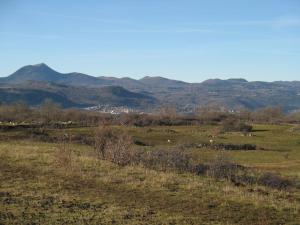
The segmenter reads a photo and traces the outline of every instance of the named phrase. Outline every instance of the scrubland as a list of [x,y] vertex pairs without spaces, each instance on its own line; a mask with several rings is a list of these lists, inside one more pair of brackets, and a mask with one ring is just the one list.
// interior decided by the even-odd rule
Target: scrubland
[[[103,136],[103,128],[82,126],[58,128],[49,127],[39,128],[20,128],[2,129],[0,145],[0,224],[264,224],[300,224],[300,132],[297,125],[289,124],[274,125],[270,124],[253,124],[252,132],[220,132],[220,124],[204,125],[174,126],[146,126],[142,127],[132,126],[110,125],[106,126],[111,136],[104,138],[104,142],[99,141]],[[111,150],[100,156],[98,150],[101,143]],[[242,149],[245,144],[255,145],[255,150]],[[115,143],[123,135],[122,142]],[[231,146],[238,149],[232,151]],[[123,144],[128,147],[122,149]],[[226,150],[224,146],[230,146]]]

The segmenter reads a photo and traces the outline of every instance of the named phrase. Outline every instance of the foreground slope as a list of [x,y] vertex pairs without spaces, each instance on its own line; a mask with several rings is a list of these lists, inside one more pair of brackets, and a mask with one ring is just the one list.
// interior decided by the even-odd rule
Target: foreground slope
[[[148,169],[138,165],[122,167],[115,164],[97,159],[92,148],[86,145],[62,143],[45,143],[28,139],[20,139],[23,133],[11,131],[5,132],[1,131],[0,156],[0,224],[142,224],[224,224],[275,225],[286,224],[295,225],[300,223],[300,213],[299,190],[282,191],[260,186],[236,186],[229,182],[216,180],[208,177],[185,173],[165,172]],[[284,170],[286,174],[299,174],[299,166],[293,167],[293,163],[299,161],[299,132],[291,133],[289,126],[258,126],[255,136],[241,138],[239,134],[229,134],[217,140],[231,142],[248,142],[250,137],[252,142],[269,148],[267,150],[250,152],[244,151],[231,152],[236,160],[244,165],[254,166],[266,170]],[[132,134],[141,141],[151,141],[154,146],[148,148],[168,148],[167,137],[172,139],[171,145],[177,146],[184,141],[196,142],[200,140],[206,140],[214,128],[208,126],[203,128],[195,127],[173,127],[175,132],[170,133],[170,127],[152,127],[151,133],[148,128],[118,127]],[[194,160],[205,160],[218,152],[211,150],[192,149]],[[91,128],[73,128],[66,131],[71,134],[91,134]],[[50,134],[61,135],[61,130],[49,130]],[[281,142],[279,137],[286,137],[287,141]],[[289,153],[290,157],[284,157],[284,153]]]

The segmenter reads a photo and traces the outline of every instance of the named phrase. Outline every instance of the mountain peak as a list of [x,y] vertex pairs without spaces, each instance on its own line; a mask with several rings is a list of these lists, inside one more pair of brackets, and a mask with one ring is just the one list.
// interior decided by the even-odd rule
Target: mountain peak
[[20,71],[25,72],[33,72],[44,71],[42,72],[48,71],[57,72],[55,71],[46,64],[44,63],[38,63],[40,64],[28,65],[23,67],[16,71],[16,72]]
[[27,66],[27,68],[30,68],[31,70],[40,71],[46,71],[57,72],[54,70],[46,64],[44,63],[38,63],[40,64],[36,64]]
[[209,79],[202,82],[202,84],[219,85],[232,84],[236,84],[247,83],[249,82],[245,79],[241,78],[232,78],[228,79],[224,79],[226,80],[220,79]]
[[29,65],[25,66],[21,68],[7,78],[7,81],[12,82],[20,83],[21,82],[30,80],[39,81],[45,81],[54,82],[58,79],[60,78],[61,74],[57,72],[48,66],[44,63],[39,63],[41,64]]
[[40,63],[36,64],[30,66],[37,67],[45,67],[50,68],[47,64],[43,63]]
[[248,81],[246,79],[240,78],[231,78],[226,81],[229,81],[243,83],[247,83]]
[[170,79],[159,76],[146,76],[140,79],[141,80],[168,80]]

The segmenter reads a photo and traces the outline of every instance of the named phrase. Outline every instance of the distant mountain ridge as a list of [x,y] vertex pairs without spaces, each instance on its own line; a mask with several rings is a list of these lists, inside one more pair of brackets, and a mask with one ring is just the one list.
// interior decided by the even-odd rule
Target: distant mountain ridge
[[27,81],[21,84],[0,84],[0,102],[7,104],[22,101],[32,106],[38,106],[46,99],[51,99],[65,108],[73,107],[82,108],[98,105],[125,106],[136,108],[142,108],[144,109],[155,104],[157,100],[151,96],[149,96],[139,93],[132,92],[118,86],[110,86],[94,88],[90,88],[81,86],[71,86],[59,84],[34,81]]
[[16,84],[21,83],[25,81],[34,81],[51,82],[60,84],[64,84],[78,86],[86,86],[84,85],[92,86],[96,86],[102,84],[102,79],[79,73],[73,72],[75,73],[71,73],[63,74],[58,72],[52,69],[42,62],[41,64],[31,65],[25,66],[21,68],[9,76],[0,80],[0,81],[5,83]]
[[184,110],[188,110],[199,106],[216,105],[223,106],[230,109],[236,109],[242,107],[253,109],[270,105],[282,106],[286,111],[295,110],[300,108],[300,81],[250,82],[242,78],[225,80],[217,79],[213,79],[207,80],[201,83],[189,83],[181,81],[168,79],[163,77],[150,77],[148,76],[138,80],[126,77],[122,78],[108,77],[96,77],[80,73],[60,73],[52,69],[44,63],[40,64],[24,66],[9,76],[0,79],[0,101],[8,103],[20,100],[24,100],[32,105],[38,105],[43,98],[49,97],[61,103],[65,107],[75,107],[90,106],[100,104],[110,104],[116,106],[125,106],[143,108],[152,108],[167,105],[172,105]]
[[188,84],[182,81],[173,80],[161,77],[151,77],[147,76],[139,80],[137,80],[127,77],[122,78],[108,77],[101,76],[99,77],[91,76],[86,74],[74,72],[70,73],[60,73],[54,70],[45,64],[43,63],[34,65],[28,65],[23,67],[19,69],[15,72],[7,77],[0,78],[0,82],[14,84],[21,83],[25,81],[36,81],[51,82],[55,83],[71,85],[76,86],[94,86],[117,85],[122,86],[120,85],[136,86],[137,88],[142,87],[149,85],[163,85],[176,86],[179,84]]

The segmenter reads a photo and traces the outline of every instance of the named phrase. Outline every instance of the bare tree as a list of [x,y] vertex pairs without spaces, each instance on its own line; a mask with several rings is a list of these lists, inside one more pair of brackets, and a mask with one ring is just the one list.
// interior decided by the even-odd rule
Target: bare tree
[[42,104],[40,107],[40,111],[42,118],[43,116],[44,122],[49,123],[51,121],[57,121],[59,119],[59,115],[61,110],[60,105],[56,103],[52,100],[50,99],[46,99]]
[[173,119],[179,116],[177,110],[178,109],[174,106],[163,106],[165,107],[161,107],[159,110],[159,114],[161,118],[169,118]]
[[268,107],[267,107],[259,109],[253,113],[253,118],[255,121],[264,122],[270,122],[272,123],[280,121],[284,116],[284,115],[283,111],[281,107],[276,107],[270,106]]

